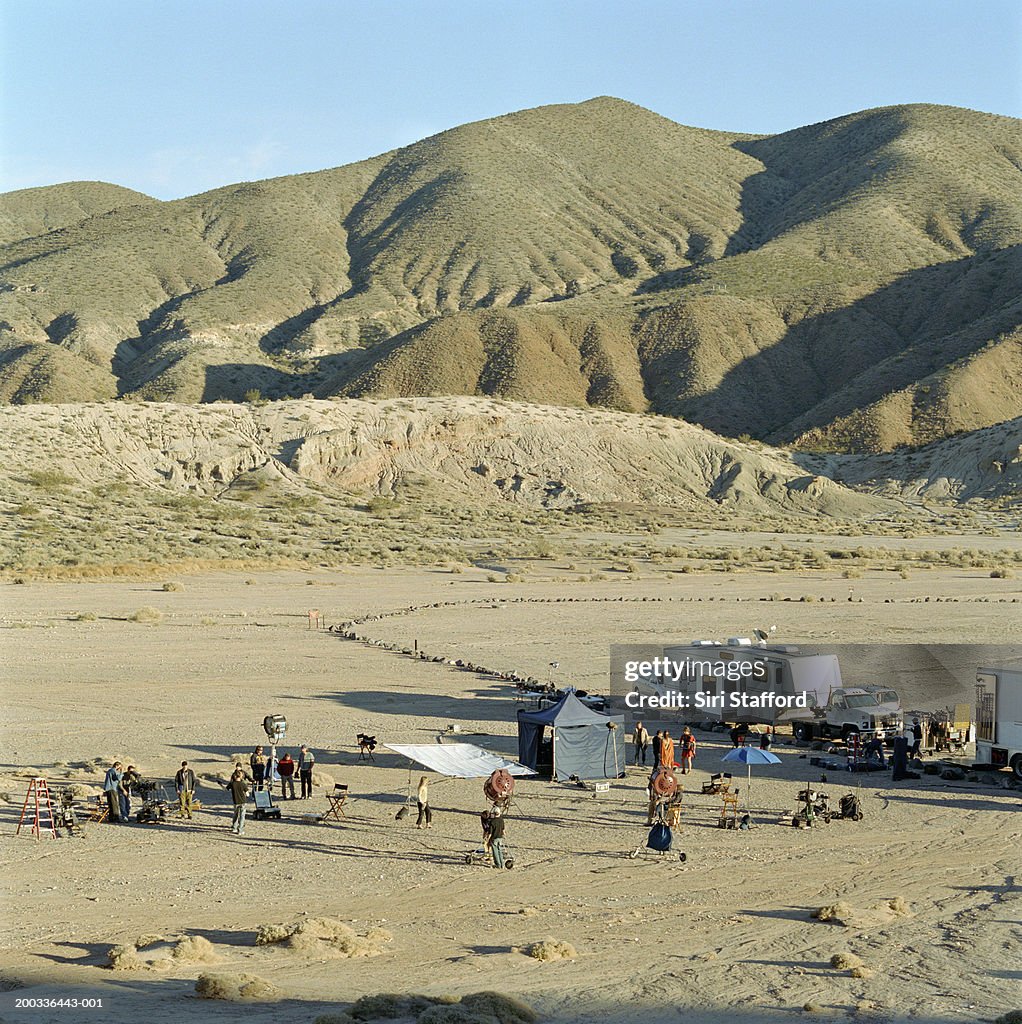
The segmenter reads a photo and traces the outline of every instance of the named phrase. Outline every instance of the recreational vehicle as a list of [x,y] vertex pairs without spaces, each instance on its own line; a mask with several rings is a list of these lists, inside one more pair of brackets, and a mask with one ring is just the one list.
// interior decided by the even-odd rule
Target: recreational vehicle
[[1001,768],[1010,768],[1016,777],[1022,780],[1022,671],[999,668],[982,668],[977,672],[976,729],[976,763]]

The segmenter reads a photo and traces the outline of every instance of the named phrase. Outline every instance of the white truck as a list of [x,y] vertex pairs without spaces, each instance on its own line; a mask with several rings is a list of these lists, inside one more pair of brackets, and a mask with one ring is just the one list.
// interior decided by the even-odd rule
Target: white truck
[[1001,768],[1010,768],[1017,779],[1022,779],[1022,669],[982,668],[977,671],[976,702],[976,763]]
[[807,653],[792,645],[772,645],[743,638],[731,638],[725,643],[695,640],[691,645],[664,648],[660,674],[643,681],[643,689],[653,693],[680,692],[686,700],[680,709],[687,711],[690,720],[715,723],[736,722],[790,725],[796,738],[803,740],[833,737],[845,739],[852,733],[883,739],[896,735],[903,726],[898,693],[886,687],[872,690],[843,684],[837,655]]

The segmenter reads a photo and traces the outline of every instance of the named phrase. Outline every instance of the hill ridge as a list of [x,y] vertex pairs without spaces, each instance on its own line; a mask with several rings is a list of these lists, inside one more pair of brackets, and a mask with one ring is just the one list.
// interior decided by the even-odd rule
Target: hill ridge
[[[1022,244],[1022,123],[1012,118],[929,104],[873,108],[769,136],[685,127],[624,99],[595,97],[580,103],[546,105],[472,122],[352,165],[238,184],[163,203],[113,186],[54,186],[0,196],[0,228],[29,231],[56,226],[0,245],[0,401],[107,400],[120,396],[193,402],[240,398],[253,390],[268,396],[473,393],[678,414],[725,434],[852,449],[923,443],[1019,411],[1016,359],[1022,312],[1004,293]],[[965,397],[986,381],[1000,391],[990,410]],[[936,381],[945,390],[939,413],[917,414]],[[940,303],[956,325],[948,332],[926,312]],[[757,409],[735,399],[762,392]]]

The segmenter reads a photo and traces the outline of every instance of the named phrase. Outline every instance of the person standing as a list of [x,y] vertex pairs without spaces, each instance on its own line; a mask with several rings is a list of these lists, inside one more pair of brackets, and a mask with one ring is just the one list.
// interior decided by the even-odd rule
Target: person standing
[[263,786],[266,769],[266,759],[263,753],[263,747],[258,745],[250,757],[250,764],[254,785],[256,789],[261,790]]
[[652,740],[653,765],[654,769],[661,763],[661,755],[663,739],[662,731],[658,729]]
[[126,821],[130,820],[131,806],[131,796],[135,786],[141,781],[141,777],[133,765],[129,765],[122,777],[120,797],[120,804],[121,818]]
[[653,770],[648,781],[647,788],[648,801],[647,820],[647,825],[652,826],[655,821],[660,801],[660,798],[654,787],[654,782],[660,770],[660,766],[656,765]]
[[[295,794],[294,777],[296,766],[289,753],[285,751],[282,757],[280,757],[277,763],[277,773],[279,774],[281,782],[281,799],[295,799]],[[291,795],[288,797],[288,791]]]
[[760,737],[760,750],[768,751],[772,742],[772,735],[771,728],[768,724],[765,730]]
[[635,764],[645,766],[646,762],[646,757],[650,739],[648,732],[641,722],[636,722],[633,734],[635,749]]
[[911,741],[910,754],[914,757],[919,757],[921,748],[923,731],[918,717],[914,717],[911,732]]
[[665,730],[663,736],[660,751],[660,757],[659,764],[669,768],[673,769],[675,765],[674,757],[675,753],[675,747],[674,742],[670,735],[669,731]]
[[103,787],[108,806],[108,814],[110,823],[118,823],[122,820],[120,814],[121,806],[120,800],[122,781],[121,762],[115,761],[105,775]]
[[417,801],[418,815],[416,825],[417,828],[431,828],[432,811],[428,801],[428,789],[429,781],[427,776],[422,776],[418,784],[417,791]]
[[498,809],[494,809],[490,816],[490,843],[493,859],[494,867],[502,870],[505,866],[505,862],[503,842],[505,833],[505,820]]
[[196,782],[194,771],[189,767],[187,761],[183,761],[179,770],[175,776],[175,787],[178,797],[179,806],[178,817],[192,819],[192,804]]
[[313,787],[312,779],[315,761],[314,753],[305,745],[301,744],[298,766],[300,781],[300,799],[311,798]]
[[681,769],[683,774],[687,774],[691,772],[696,748],[696,742],[695,738],[692,734],[689,726],[685,726],[679,741],[680,747]]
[[233,809],[233,817],[231,829],[233,833],[239,835],[244,833],[246,805],[249,789],[242,767],[238,765],[235,770],[228,785],[228,789],[232,797]]

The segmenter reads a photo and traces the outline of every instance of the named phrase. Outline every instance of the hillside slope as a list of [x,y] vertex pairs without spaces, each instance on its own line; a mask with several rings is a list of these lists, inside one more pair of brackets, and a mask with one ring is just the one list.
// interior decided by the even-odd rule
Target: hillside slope
[[[107,399],[116,394],[195,403],[239,398],[252,389],[270,397],[470,394],[681,415],[719,432],[820,448],[881,449],[926,442],[1019,414],[1020,257],[1022,242],[1022,129],[1015,119],[926,105],[870,110],[764,139],[684,127],[619,99],[601,98],[584,103],[537,108],[463,126],[357,165],[224,188],[166,204],[89,182],[0,196],[0,224],[21,235],[0,248],[0,399],[20,402]],[[974,400],[986,386],[994,400]]]

